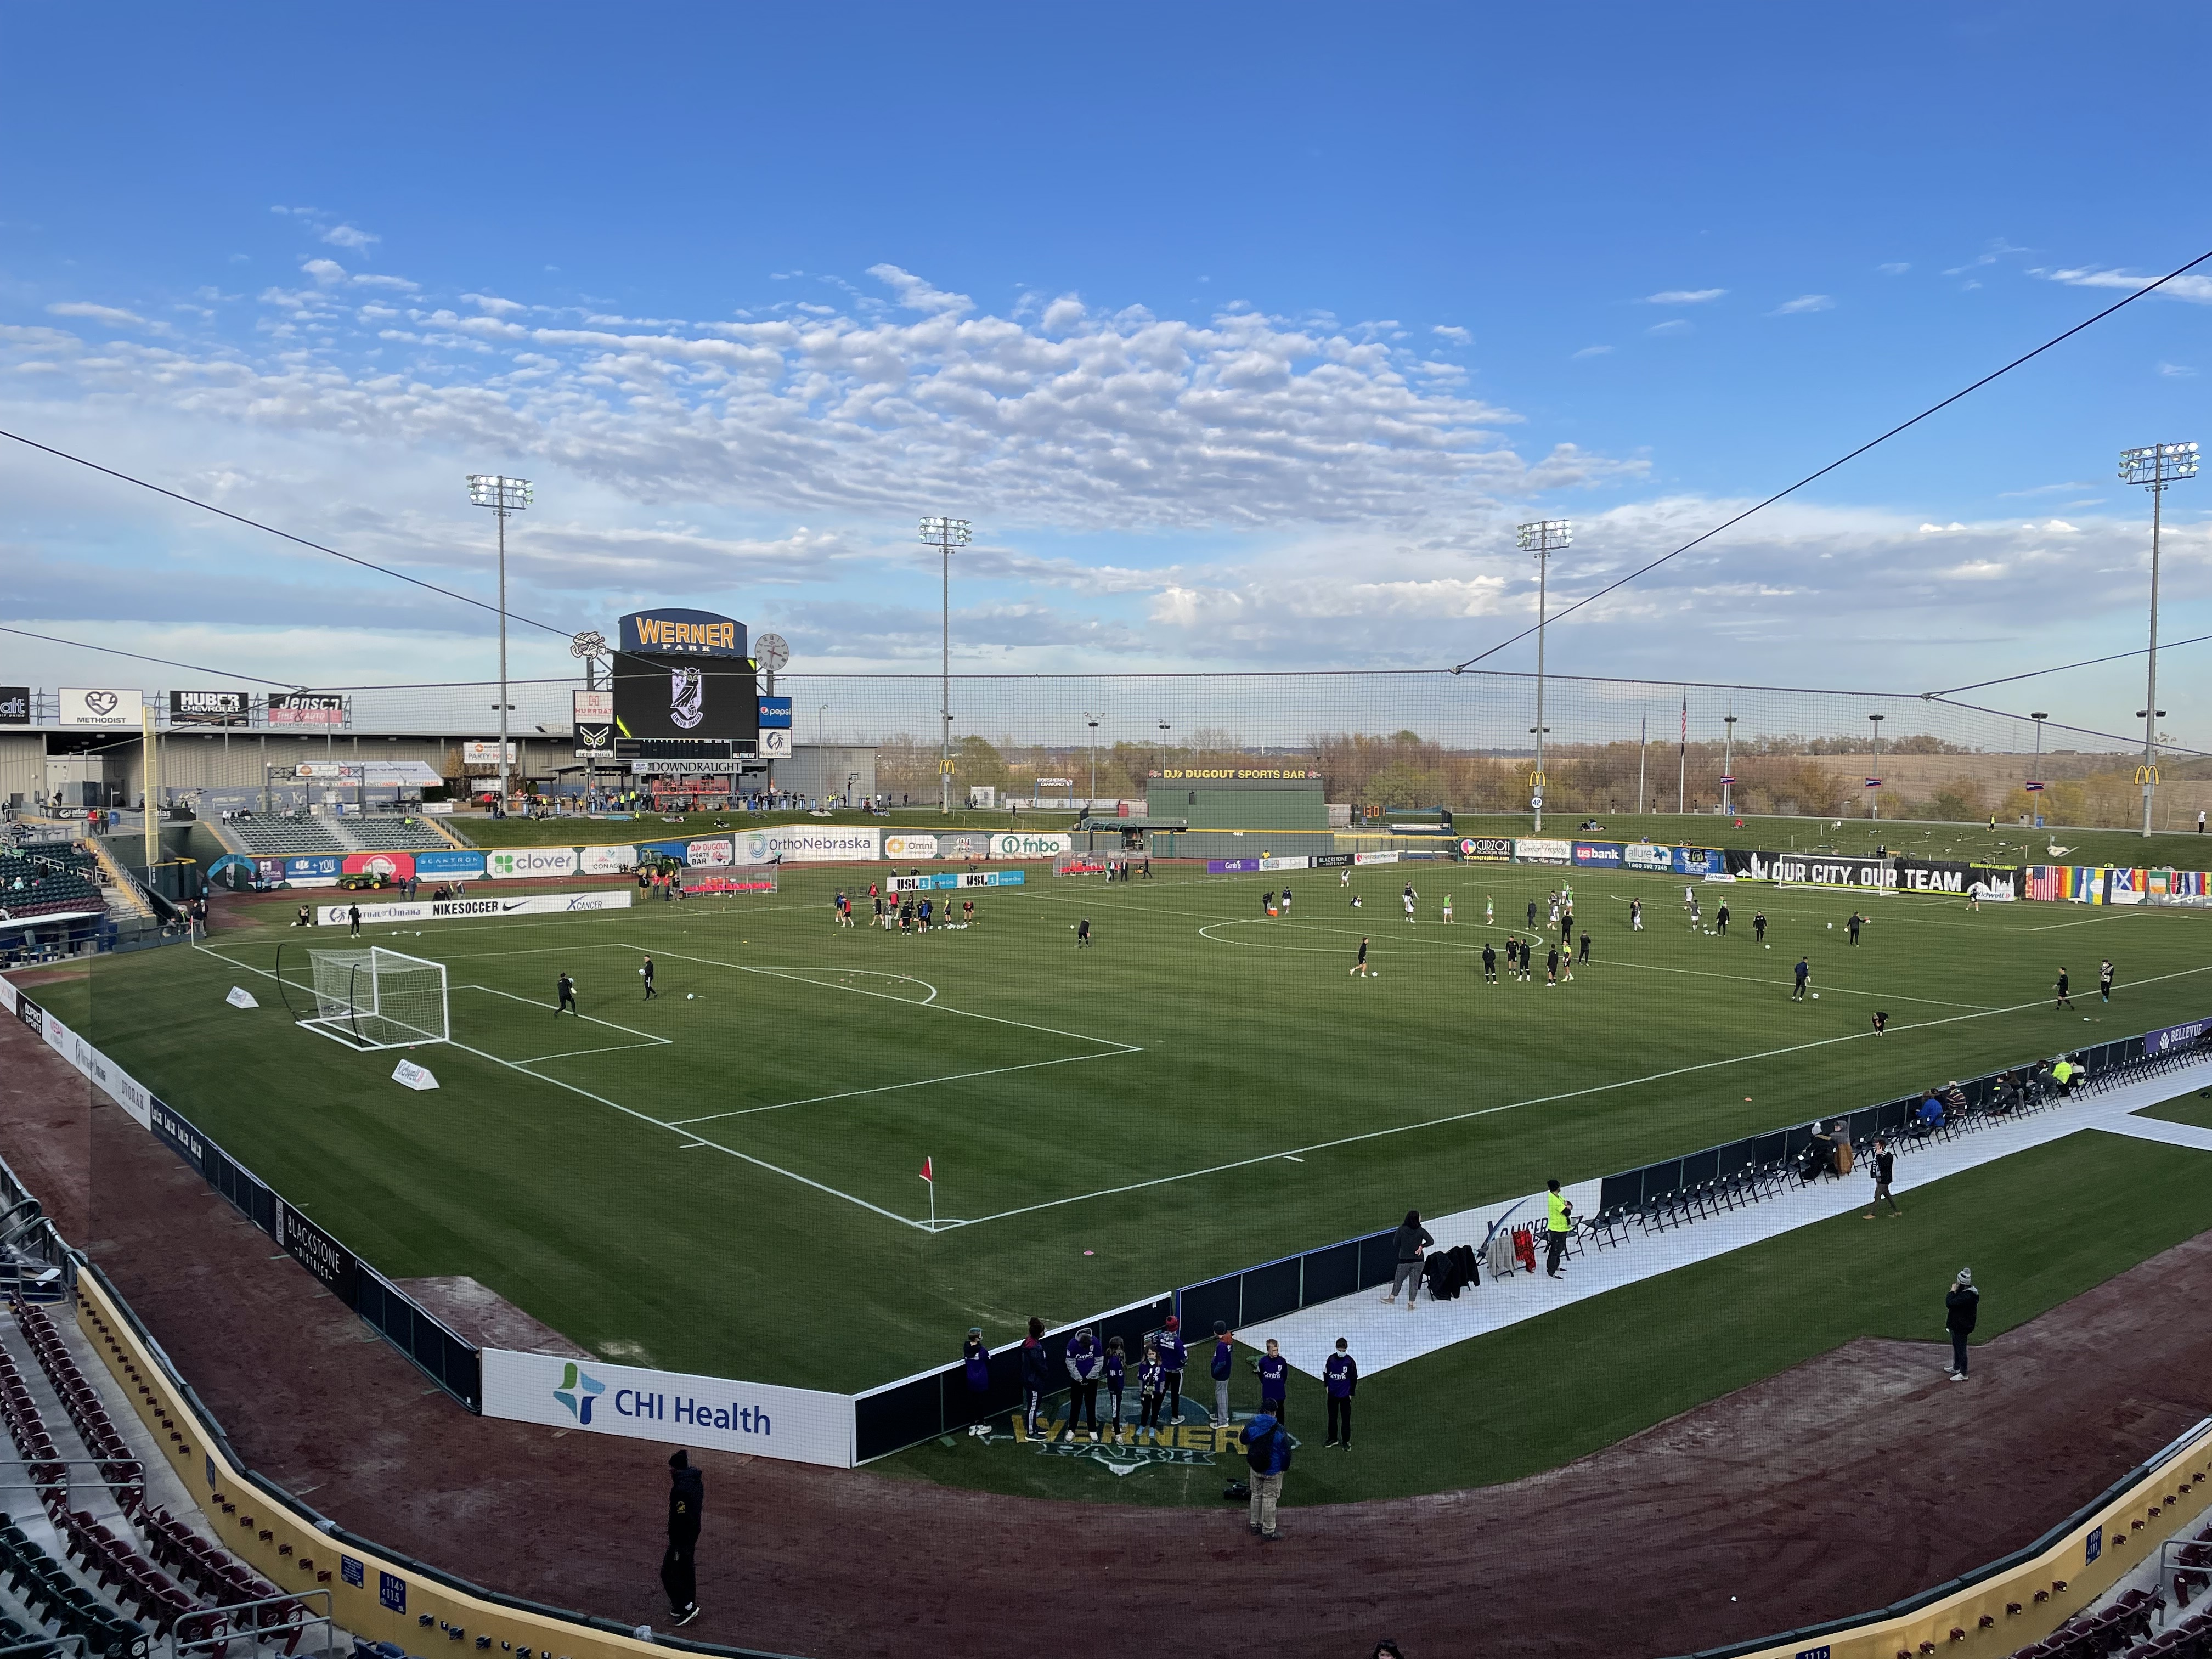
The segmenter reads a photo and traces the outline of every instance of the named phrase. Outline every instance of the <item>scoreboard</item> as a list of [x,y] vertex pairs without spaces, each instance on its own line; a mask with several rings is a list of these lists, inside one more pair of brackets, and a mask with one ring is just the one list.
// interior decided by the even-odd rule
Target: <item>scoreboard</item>
[[634,613],[620,618],[620,644],[613,654],[614,723],[618,750],[627,757],[647,758],[680,752],[700,757],[755,750],[760,729],[757,667],[748,653],[745,624],[725,617],[694,610],[665,609]]

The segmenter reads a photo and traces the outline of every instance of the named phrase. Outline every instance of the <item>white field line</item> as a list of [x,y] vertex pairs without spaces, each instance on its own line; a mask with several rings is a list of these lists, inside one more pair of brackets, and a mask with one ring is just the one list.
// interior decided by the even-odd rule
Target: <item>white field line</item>
[[950,1074],[743,1109],[696,1118],[675,1121],[677,1127],[814,1104],[1055,1066],[1109,1058],[1143,1051],[1123,1044],[1110,1050]]
[[[640,1045],[623,1045],[626,1047],[671,1043],[674,1039],[622,1026],[617,1023],[591,1016],[580,1014],[579,1018],[586,1022],[601,1024],[642,1040]],[[465,985],[452,988],[457,990],[474,991],[502,997],[542,1009],[543,1001],[489,988],[476,985]]]
[[[1280,929],[1292,925],[1310,932],[1314,925],[1249,920],[1212,923],[1197,929],[1200,936],[1216,943],[1283,953],[1328,955],[1342,957],[1344,950],[1254,943],[1217,937],[1211,929],[1231,927],[1264,927]],[[1641,963],[1614,957],[1577,965],[1609,969],[1615,968],[1723,979],[1736,982],[1787,988],[1793,981]],[[1836,994],[1847,994],[1980,1012],[1992,1012],[1991,1006],[1826,984],[1820,987]],[[1410,940],[1415,946],[1478,955],[1479,945],[1439,938],[1431,933]],[[1513,926],[1498,930],[1502,933],[1549,943],[1551,935]],[[1375,948],[1375,955],[1403,955],[1405,951],[1386,945]],[[1325,930],[1350,937],[1359,931],[1328,926]]]
[[[1280,1151],[1273,1151],[1199,1169],[1006,1210],[958,1224],[974,1225],[1221,1173],[1375,1139],[1460,1122],[1525,1107],[1583,1097],[1692,1073],[1873,1037],[1871,1031],[1860,1031],[1756,1053],[1685,1066],[1637,1078],[1431,1118]],[[1899,1032],[1974,1020],[2042,1006],[2040,997],[2033,1002],[1931,1019],[1893,1028]],[[2212,973],[2212,964],[2149,977],[2134,983],[2147,984]]]
[[[562,1059],[605,1053],[633,1051],[654,1045],[647,1042],[562,1052],[546,1055],[532,1057],[514,1062],[518,1066],[527,1066]],[[655,1042],[671,1041],[666,1039],[655,1039]]]
[[[518,1073],[538,1083],[550,1084],[590,1100],[624,1115],[682,1137],[686,1150],[699,1147],[714,1149],[740,1161],[842,1200],[917,1231],[928,1232],[927,1223],[906,1217],[782,1167],[695,1134],[560,1079],[528,1071],[523,1066],[449,1040],[447,1045]],[[208,945],[194,945],[195,950],[220,959],[240,969],[274,980],[276,975],[227,956]]]

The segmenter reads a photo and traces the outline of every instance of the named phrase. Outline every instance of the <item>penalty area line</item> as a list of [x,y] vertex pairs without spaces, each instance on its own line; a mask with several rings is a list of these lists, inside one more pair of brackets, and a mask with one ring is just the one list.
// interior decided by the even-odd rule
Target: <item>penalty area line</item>
[[971,1071],[742,1109],[690,1119],[673,1121],[672,1127],[683,1127],[807,1105],[866,1097],[889,1092],[1083,1061],[1100,1060],[1144,1052],[1141,1048],[1127,1044],[1107,1051]]

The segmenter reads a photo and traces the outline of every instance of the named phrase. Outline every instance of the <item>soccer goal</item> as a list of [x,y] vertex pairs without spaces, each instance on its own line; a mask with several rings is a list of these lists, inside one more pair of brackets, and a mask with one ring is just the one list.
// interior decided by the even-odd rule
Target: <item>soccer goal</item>
[[316,1007],[314,1017],[298,1019],[299,1025],[357,1049],[367,1051],[448,1041],[447,983],[445,964],[380,947],[368,949],[309,951]]

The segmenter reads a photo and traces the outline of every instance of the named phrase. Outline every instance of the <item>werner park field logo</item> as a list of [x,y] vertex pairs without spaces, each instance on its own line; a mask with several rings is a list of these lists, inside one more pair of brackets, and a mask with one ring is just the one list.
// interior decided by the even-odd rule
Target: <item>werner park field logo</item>
[[[1212,1467],[1221,1455],[1243,1455],[1239,1425],[1214,1425],[1194,1402],[1186,1402],[1185,1410],[1197,1416],[1152,1429],[1125,1423],[1116,1431],[1110,1423],[1102,1424],[1100,1440],[1091,1440],[1088,1432],[1068,1437],[1065,1421],[1040,1423],[1040,1434],[1028,1434],[1018,1413],[1009,1419],[1010,1434],[1005,1438],[993,1432],[989,1443],[1027,1449],[1038,1455],[1094,1462],[1117,1477],[1126,1477],[1145,1468],[1168,1465]],[[1285,1431],[1294,1451],[1302,1443]]]
[[590,1425],[592,1419],[592,1408],[596,1396],[605,1392],[605,1384],[583,1372],[574,1361],[565,1363],[561,1386],[554,1391],[554,1397],[575,1417],[580,1425]]

